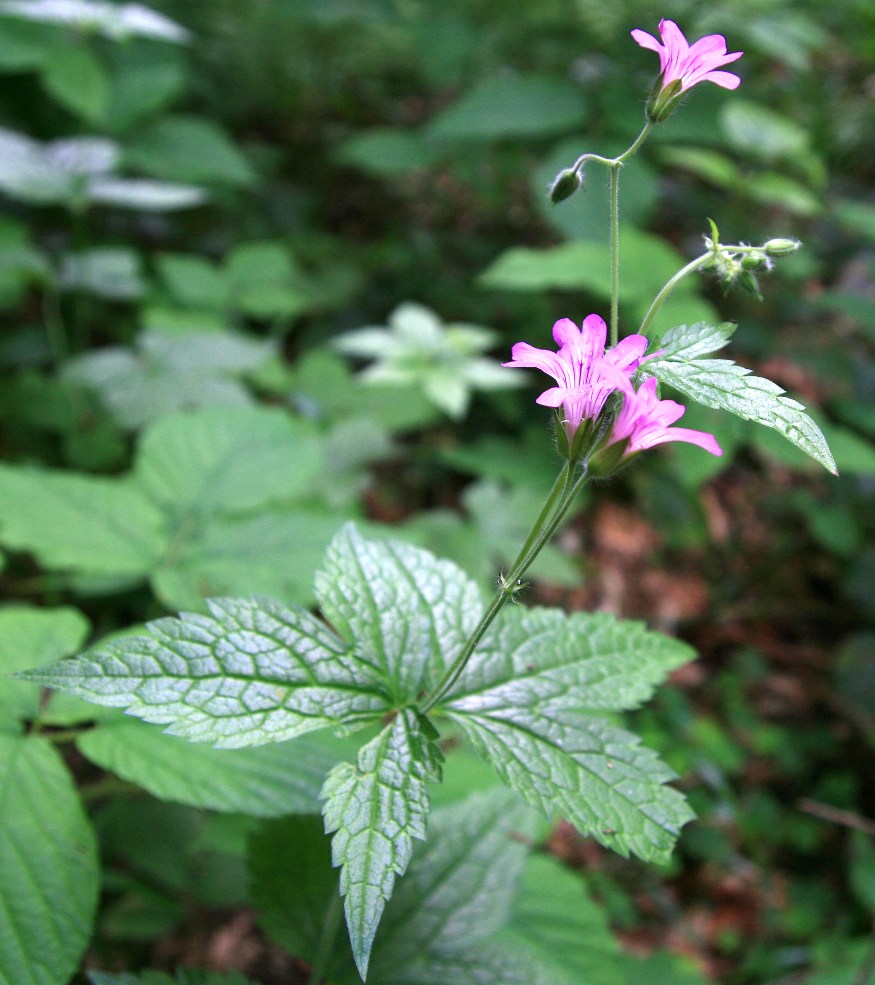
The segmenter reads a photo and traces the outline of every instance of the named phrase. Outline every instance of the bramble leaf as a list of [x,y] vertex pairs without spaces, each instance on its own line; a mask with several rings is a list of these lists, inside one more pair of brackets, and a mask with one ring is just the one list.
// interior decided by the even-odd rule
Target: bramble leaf
[[6,985],[57,985],[73,974],[90,937],[98,892],[99,872],[94,835],[67,770],[57,752],[47,740],[0,734],[0,913],[0,981]]
[[726,410],[744,419],[756,422],[776,431],[831,472],[837,474],[835,462],[822,432],[800,403],[784,394],[784,390],[770,380],[751,375],[751,371],[727,359],[700,358],[727,345],[735,329],[731,323],[713,327],[705,322],[690,326],[682,326],[669,330],[660,341],[660,354],[644,363],[640,371],[675,389],[685,396],[709,407]]
[[433,686],[453,660],[480,619],[482,604],[476,584],[451,562],[436,559],[432,554],[398,541],[379,542],[364,539],[351,523],[338,532],[328,549],[322,569],[316,573],[316,593],[325,617],[344,637],[356,641],[356,659],[372,666],[375,672],[385,680],[396,703],[414,702],[423,690]]
[[356,765],[345,763],[333,768],[323,787],[325,830],[333,834],[332,857],[334,865],[341,867],[340,890],[345,897],[345,911],[354,957],[362,979],[366,976],[373,941],[386,903],[392,894],[396,876],[405,872],[412,856],[414,839],[424,839],[429,805],[427,782],[439,782],[442,756],[432,741],[435,734],[427,721],[410,708],[401,710],[383,732],[360,749]]
[[169,725],[167,732],[229,748],[277,742],[317,729],[377,719],[389,707],[368,666],[358,659],[326,626],[304,610],[268,600],[209,600],[209,615],[189,614],[146,624],[151,635],[128,637],[96,648],[81,657],[20,675],[26,679],[78,695],[96,703],[126,708],[129,713],[149,721]]

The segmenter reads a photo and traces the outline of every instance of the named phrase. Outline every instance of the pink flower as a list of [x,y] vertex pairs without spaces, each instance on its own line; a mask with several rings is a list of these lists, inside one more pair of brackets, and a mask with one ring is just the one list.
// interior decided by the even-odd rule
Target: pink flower
[[584,319],[581,330],[567,317],[554,323],[553,336],[559,347],[558,352],[536,348],[525,342],[516,343],[512,350],[512,360],[503,364],[507,367],[539,369],[554,379],[558,385],[543,392],[537,399],[538,404],[549,407],[563,407],[565,429],[571,440],[582,421],[597,418],[611,393],[629,385],[629,378],[638,366],[649,342],[643,335],[630,335],[606,352],[605,345],[607,330],[604,320],[597,315],[591,314]]
[[628,439],[623,458],[668,441],[681,441],[693,444],[717,456],[722,455],[722,450],[712,434],[692,429],[669,427],[683,416],[685,409],[682,405],[672,400],[660,400],[657,396],[657,380],[649,376],[636,393],[630,385],[624,388],[624,402],[622,408],[614,422],[607,446]]
[[721,35],[709,35],[698,40],[691,47],[674,21],[663,19],[658,23],[662,44],[651,35],[639,29],[630,32],[638,44],[659,54],[661,67],[661,86],[663,91],[674,82],[680,82],[679,92],[683,92],[703,81],[711,81],[724,88],[734,90],[740,83],[740,78],[735,74],[718,70],[721,66],[731,63],[742,56],[742,52],[727,53],[726,39]]

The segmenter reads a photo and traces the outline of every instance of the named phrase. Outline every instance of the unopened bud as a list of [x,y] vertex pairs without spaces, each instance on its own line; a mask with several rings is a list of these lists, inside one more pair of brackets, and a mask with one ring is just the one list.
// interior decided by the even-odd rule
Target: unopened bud
[[561,202],[573,195],[582,186],[582,176],[578,169],[568,168],[559,172],[553,181],[550,187],[549,194],[550,201],[554,204]]
[[802,244],[797,240],[782,238],[776,238],[768,241],[764,244],[763,249],[768,256],[775,257],[790,255],[796,252]]
[[750,270],[750,271],[762,269],[768,264],[765,257],[761,255],[749,254],[741,259],[741,264],[742,270]]
[[740,286],[753,295],[762,301],[762,297],[757,280],[749,271],[743,270],[738,276],[738,282]]

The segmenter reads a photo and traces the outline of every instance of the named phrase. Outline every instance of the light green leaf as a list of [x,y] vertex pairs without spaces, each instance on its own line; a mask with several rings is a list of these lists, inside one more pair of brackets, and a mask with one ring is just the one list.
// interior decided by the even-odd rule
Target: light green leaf
[[533,75],[507,75],[486,80],[432,120],[427,129],[430,136],[441,139],[485,141],[494,139],[547,136],[578,128],[584,123],[587,115],[582,89],[572,83],[558,78]]
[[91,761],[164,800],[218,811],[243,813],[260,817],[274,817],[292,813],[319,813],[319,793],[325,775],[338,759],[317,736],[303,736],[291,743],[278,743],[254,748],[216,749],[184,741],[130,718],[104,720],[78,737],[77,747]]
[[161,277],[175,301],[190,307],[223,310],[227,304],[228,284],[220,269],[204,257],[197,255],[166,253],[157,258],[157,266]]
[[447,699],[454,709],[466,712],[511,714],[516,705],[536,707],[545,717],[554,711],[600,712],[625,710],[640,706],[672,670],[693,659],[696,653],[685,643],[656,632],[648,631],[642,622],[617,619],[609,613],[575,613],[569,616],[557,609],[535,608],[506,608],[486,634],[462,680]]
[[720,112],[720,124],[731,146],[750,155],[766,161],[781,160],[791,160],[807,151],[809,144],[809,132],[792,120],[758,104],[735,97],[725,103]]
[[145,289],[140,255],[131,248],[100,247],[64,256],[59,276],[61,287],[83,291],[112,300],[131,300],[140,297]]
[[0,6],[0,13],[35,21],[76,27],[82,30],[93,31],[112,39],[119,40],[133,35],[183,43],[189,38],[189,32],[165,16],[139,3],[110,4],[104,0],[4,0]]
[[40,702],[39,689],[33,685],[4,676],[54,662],[78,650],[82,645],[89,630],[88,620],[74,608],[41,609],[33,606],[15,605],[0,609],[0,730],[10,726],[17,728],[19,720],[36,716]]
[[641,372],[671,386],[682,394],[706,406],[727,411],[775,430],[835,475],[837,470],[832,454],[820,429],[805,411],[804,405],[784,395],[784,390],[770,380],[750,375],[751,371],[728,359],[699,358],[726,345],[735,327],[731,325],[712,326],[701,323],[690,327],[680,326],[667,332],[660,341],[660,354],[642,364]]
[[[97,901],[99,874],[95,839],[70,777],[56,750],[46,740],[31,738],[26,739],[0,734],[0,900],[0,981],[5,985],[58,985],[72,976],[91,935],[93,917]],[[33,841],[38,833],[38,847]]]
[[42,81],[49,94],[66,108],[91,124],[102,118],[109,101],[110,91],[110,80],[102,66],[86,46],[80,43],[69,43],[56,46],[50,58],[45,61],[42,71]]
[[80,657],[22,675],[26,679],[70,693],[100,704],[122,708],[147,721],[169,725],[168,733],[229,748],[283,741],[316,729],[377,719],[388,707],[385,697],[372,685],[373,675],[325,625],[301,608],[288,608],[269,600],[228,600],[207,601],[208,614],[163,619],[147,624],[150,635],[129,637],[95,648]]
[[35,553],[45,566],[91,573],[124,576],[141,575],[157,565],[166,536],[164,518],[156,506],[130,481],[0,465],[0,537],[7,547]]
[[459,568],[420,549],[398,541],[381,542],[365,540],[351,523],[341,529],[330,545],[322,569],[316,573],[316,591],[324,616],[344,637],[356,641],[357,658],[371,666],[399,703],[415,701],[423,689],[431,689],[459,652],[480,618],[482,604],[477,587]]
[[393,128],[374,128],[354,135],[342,144],[335,155],[340,163],[358,168],[382,178],[391,178],[431,166],[441,159],[441,151],[429,143],[420,130]]
[[427,782],[439,782],[442,756],[433,741],[433,728],[412,709],[402,709],[380,734],[360,749],[356,765],[342,763],[330,772],[323,787],[325,830],[332,834],[332,861],[340,870],[340,891],[345,898],[344,909],[355,961],[362,978],[366,977],[372,945],[386,902],[391,898],[396,876],[404,875],[412,855],[414,839],[424,839],[429,808]]
[[[693,816],[680,792],[663,785],[675,775],[650,751],[640,747],[638,738],[595,717],[542,705],[535,699],[508,709],[473,710],[473,698],[467,710],[456,710],[450,704],[445,711],[462,727],[478,751],[492,763],[502,780],[549,817],[565,817],[582,833],[588,834],[625,857],[632,853],[647,861],[666,862],[682,826]],[[481,697],[487,704],[490,700],[487,691]]]
[[308,491],[322,466],[319,442],[313,427],[278,409],[258,408],[204,408],[196,412],[175,414],[158,420],[142,437],[135,467],[135,475],[153,500],[178,518],[196,523],[212,513],[235,514],[289,501]]
[[218,126],[207,119],[198,116],[181,115],[165,117],[139,131],[133,136],[125,149],[125,162],[159,179],[207,185],[215,184],[237,186],[248,186],[254,181],[255,175],[245,157]]
[[87,197],[91,203],[119,208],[127,208],[147,212],[167,212],[198,206],[207,200],[207,192],[197,186],[141,179],[109,178],[99,178],[89,182],[87,188]]

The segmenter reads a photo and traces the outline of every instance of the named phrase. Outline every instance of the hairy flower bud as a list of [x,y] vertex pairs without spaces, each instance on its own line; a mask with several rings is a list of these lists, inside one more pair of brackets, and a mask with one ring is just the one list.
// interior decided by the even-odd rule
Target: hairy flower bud
[[737,279],[738,284],[744,289],[762,301],[762,297],[756,277],[747,270],[743,270],[739,275]]
[[764,244],[763,249],[768,256],[773,257],[779,257],[793,254],[800,248],[801,243],[797,240],[782,238],[776,238],[768,241]]
[[550,200],[554,205],[572,196],[582,186],[582,175],[579,170],[572,168],[568,168],[559,172],[550,186],[549,195]]

